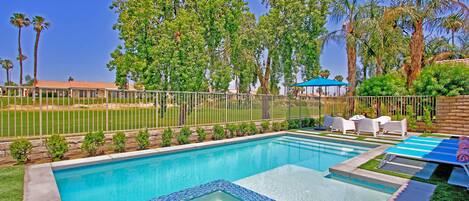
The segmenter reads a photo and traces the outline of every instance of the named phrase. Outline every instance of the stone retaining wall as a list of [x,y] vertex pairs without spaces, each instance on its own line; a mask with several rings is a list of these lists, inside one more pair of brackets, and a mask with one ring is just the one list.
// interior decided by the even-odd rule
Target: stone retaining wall
[[[31,139],[30,141],[33,146],[30,156],[29,155],[30,162],[35,163],[50,162],[50,158],[47,151],[46,147],[44,145],[44,141],[40,139]],[[77,136],[66,136],[66,139],[69,145],[69,151],[65,155],[65,159],[69,159],[82,158],[88,156],[85,152],[80,149],[80,147],[84,139],[84,135],[79,135]],[[9,151],[9,147],[12,142],[10,141],[4,141],[0,143],[0,165],[14,163],[14,159],[10,156]],[[161,135],[164,129],[159,129],[157,130],[149,130],[150,138],[150,148],[155,148],[160,147],[161,141]],[[134,131],[132,132],[125,132],[127,138],[126,143],[126,151],[132,151],[137,150],[137,145],[135,137],[139,131]],[[106,154],[114,152],[112,146],[112,137],[114,133],[105,134],[105,142],[102,148],[101,152]],[[212,126],[200,126],[206,130],[207,136],[206,142],[212,139]],[[190,127],[193,132],[190,138],[191,143],[197,142],[197,138],[196,127]],[[172,128],[173,132],[173,144],[177,145],[176,136],[180,132],[180,128]],[[260,123],[256,123],[258,129],[260,129]]]
[[[438,97],[436,100],[436,116],[431,129],[430,130],[435,133],[453,134],[464,135],[469,135],[469,96],[465,96],[449,97]],[[423,122],[417,122],[417,127],[416,131],[425,131],[425,126]]]

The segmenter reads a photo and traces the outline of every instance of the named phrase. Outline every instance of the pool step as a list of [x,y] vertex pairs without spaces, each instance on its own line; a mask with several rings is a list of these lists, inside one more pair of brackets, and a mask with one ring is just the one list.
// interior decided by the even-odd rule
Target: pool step
[[348,144],[344,144],[329,142],[321,140],[316,140],[308,138],[302,138],[286,136],[284,136],[278,139],[287,139],[291,140],[298,141],[306,142],[316,144],[321,144],[328,145],[337,146],[349,148],[365,151],[367,151],[371,149],[369,148],[358,146]]
[[273,142],[273,143],[281,145],[288,146],[292,147],[292,146],[307,150],[312,151],[331,154],[336,155],[346,156],[349,157],[353,157],[361,153],[351,152],[345,152],[337,150],[324,149],[318,148],[320,147],[315,147],[300,145],[293,145],[285,142],[275,141],[277,142]]
[[277,139],[277,141],[280,141],[292,144],[293,145],[297,145],[299,144],[305,146],[321,148],[326,148],[340,151],[351,152],[355,152],[359,154],[366,152],[365,150],[361,150],[347,147],[340,147],[332,145],[324,144],[312,143],[310,142],[298,141],[287,139]]

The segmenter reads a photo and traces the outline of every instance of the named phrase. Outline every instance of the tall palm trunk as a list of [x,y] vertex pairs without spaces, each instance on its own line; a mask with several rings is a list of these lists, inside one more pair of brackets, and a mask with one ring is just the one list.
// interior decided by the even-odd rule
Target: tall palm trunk
[[454,39],[455,35],[454,37],[455,33],[455,30],[452,30],[451,33],[451,41],[453,48],[455,45]]
[[10,84],[10,80],[9,69],[4,69],[6,70],[7,84],[8,86]]
[[[348,90],[348,96],[353,96],[354,94],[355,85],[356,81],[356,47],[354,42],[347,41],[346,43],[347,61],[348,71],[348,75],[347,79],[349,83]],[[353,32],[352,22],[350,22],[343,26],[345,26],[347,34],[351,35]]]
[[33,85],[36,86],[37,82],[37,60],[38,46],[41,32],[37,30],[36,35],[34,50],[34,80]]
[[406,72],[408,73],[407,78],[407,83],[408,87],[412,86],[413,82],[417,77],[420,73],[422,66],[422,61],[424,49],[423,25],[423,19],[418,19],[414,24],[414,31],[412,34],[410,43],[411,57],[411,61],[410,70]]
[[19,81],[20,87],[23,83],[23,57],[21,45],[21,29],[22,31],[21,27],[19,27],[18,38],[18,48],[19,56],[20,72],[20,77]]

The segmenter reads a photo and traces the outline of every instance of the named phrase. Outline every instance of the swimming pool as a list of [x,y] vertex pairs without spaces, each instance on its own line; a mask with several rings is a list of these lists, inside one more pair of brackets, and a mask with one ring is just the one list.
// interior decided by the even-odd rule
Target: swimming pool
[[132,201],[143,201],[216,180],[223,179],[237,184],[277,200],[287,200],[300,199],[296,194],[307,196],[311,194],[318,196],[318,200],[323,196],[338,196],[336,200],[351,196],[357,200],[386,200],[390,194],[329,178],[327,168],[370,150],[373,146],[313,138],[304,138],[291,135],[270,138],[180,152],[85,166],[53,171],[62,201],[83,201],[104,200],[119,201],[123,200]]

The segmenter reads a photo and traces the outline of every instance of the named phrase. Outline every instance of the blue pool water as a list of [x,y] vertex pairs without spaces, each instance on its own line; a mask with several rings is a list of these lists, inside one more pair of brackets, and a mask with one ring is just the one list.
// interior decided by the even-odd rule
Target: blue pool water
[[[295,137],[288,135],[277,137],[188,151],[101,164],[53,171],[63,201],[90,201],[97,200],[126,201],[143,201],[216,180],[221,179],[233,182],[271,171],[282,167],[293,166],[320,173],[321,177],[332,166],[369,150],[371,147],[328,140],[310,139]],[[366,193],[373,191],[369,189],[359,189],[360,193]]]

